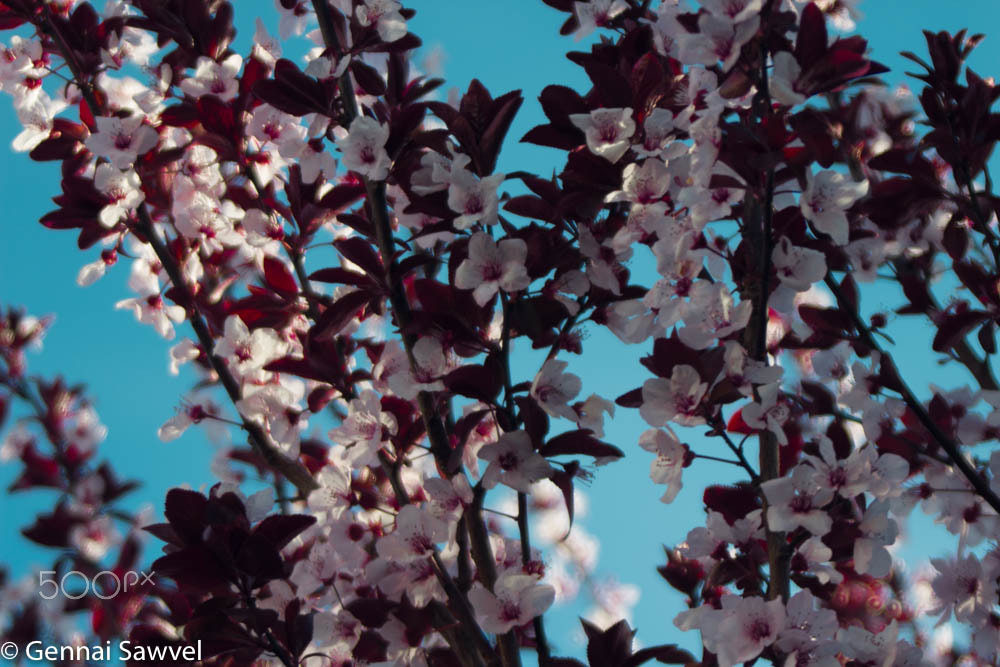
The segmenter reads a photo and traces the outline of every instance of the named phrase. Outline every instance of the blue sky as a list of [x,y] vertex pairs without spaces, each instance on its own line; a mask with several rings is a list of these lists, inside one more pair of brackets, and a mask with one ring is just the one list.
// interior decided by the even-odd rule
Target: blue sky
[[[93,287],[79,288],[74,281],[80,266],[96,259],[96,250],[78,251],[74,234],[44,229],[36,220],[52,208],[50,197],[58,193],[58,165],[34,163],[23,154],[11,154],[0,162],[0,190],[4,203],[4,237],[0,245],[0,303],[25,306],[31,313],[57,315],[42,354],[31,357],[32,371],[48,376],[59,373],[72,382],[85,381],[110,435],[100,450],[123,476],[144,480],[143,488],[130,496],[132,504],[151,503],[159,510],[167,488],[183,483],[196,487],[213,482],[207,466],[213,448],[195,428],[177,442],[161,444],[155,433],[193,381],[192,375],[170,376],[167,372],[167,343],[127,312],[114,310],[114,302],[126,297],[127,263],[123,261]],[[564,16],[536,0],[515,0],[504,4],[456,0],[412,0],[417,16],[410,24],[429,49],[439,46],[444,53],[444,72],[449,85],[464,90],[473,77],[481,79],[494,95],[519,87],[527,99],[512,128],[498,167],[499,171],[527,170],[544,175],[561,166],[561,153],[516,142],[529,128],[545,120],[536,99],[543,86],[554,82],[585,91],[587,82],[581,70],[564,57],[566,51],[583,47],[557,33]],[[684,490],[671,506],[657,502],[662,490],[647,480],[650,456],[635,444],[644,426],[635,411],[620,409],[605,438],[627,452],[626,459],[598,470],[590,489],[590,513],[583,522],[601,541],[601,570],[643,589],[634,620],[643,643],[680,642],[688,647],[697,642],[696,635],[680,636],[670,623],[684,603],[654,572],[662,560],[662,545],[678,542],[701,518],[700,490],[706,483],[723,480],[731,474],[726,466],[701,461],[687,471]],[[920,29],[993,28],[983,20],[998,16],[993,3],[983,0],[944,4],[937,0],[862,3],[861,33],[869,39],[873,57],[892,68],[886,78],[896,84],[913,65],[897,55],[900,50],[926,52]],[[606,332],[590,328],[583,358],[571,358],[571,370],[584,378],[584,396],[594,391],[611,398],[640,384],[648,375],[635,361],[649,345],[626,348]],[[52,560],[46,551],[33,548],[16,533],[23,519],[0,522],[3,560],[17,568]],[[557,654],[581,654],[572,637],[576,635],[578,609],[559,608],[549,615],[548,628]],[[240,51],[244,53],[253,29],[254,9],[273,19],[272,2],[241,0],[237,5]],[[12,499],[0,493],[0,514],[21,517],[51,501],[42,491]],[[912,368],[903,365],[915,389],[948,376],[964,383],[961,374],[944,375],[931,361]],[[982,43],[971,63],[984,76],[991,75],[990,64],[1000,62],[999,36]],[[8,145],[20,129],[5,97],[0,103],[0,144]],[[531,378],[540,360],[529,353],[519,358],[514,377]],[[913,554],[933,551],[930,529],[922,522]],[[924,349],[919,335],[904,336],[900,353],[908,356]],[[691,438],[705,453],[720,454],[722,444]],[[871,308],[899,303],[881,293],[871,300]],[[14,466],[0,467],[0,484],[6,485],[14,474]]]

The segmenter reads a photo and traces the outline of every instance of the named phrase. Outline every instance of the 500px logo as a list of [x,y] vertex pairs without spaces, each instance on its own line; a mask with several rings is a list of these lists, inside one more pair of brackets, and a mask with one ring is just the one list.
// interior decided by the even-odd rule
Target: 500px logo
[[[97,573],[91,578],[84,573],[76,570],[71,570],[63,575],[61,579],[56,578],[57,571],[39,571],[39,597],[49,600],[61,595],[69,599],[80,599],[92,591],[95,596],[104,600],[111,599],[122,593],[139,588],[146,584],[151,584],[155,572],[147,573],[140,571],[126,571],[121,578],[116,572],[105,570]],[[72,582],[74,577],[82,582],[83,586],[82,590],[71,584],[71,590],[67,590],[67,582]]]

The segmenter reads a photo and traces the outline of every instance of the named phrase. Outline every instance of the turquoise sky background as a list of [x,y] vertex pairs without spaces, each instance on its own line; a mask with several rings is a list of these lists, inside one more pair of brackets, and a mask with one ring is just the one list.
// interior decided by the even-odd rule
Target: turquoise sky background
[[[128,262],[122,261],[94,286],[80,289],[74,281],[80,266],[97,258],[95,249],[80,253],[73,233],[47,230],[36,221],[52,208],[50,197],[58,193],[58,165],[33,163],[26,155],[9,153],[0,163],[0,195],[3,201],[0,248],[0,304],[25,306],[31,313],[57,315],[42,352],[29,359],[33,372],[48,376],[61,373],[70,382],[85,382],[110,435],[100,450],[123,476],[144,480],[143,488],[130,496],[132,506],[148,502],[159,510],[167,489],[184,482],[196,488],[214,481],[207,467],[213,448],[196,428],[174,443],[160,444],[155,431],[170,416],[194,377],[167,375],[167,343],[124,311],[114,311],[114,303],[127,295]],[[584,91],[588,84],[580,69],[563,57],[566,51],[583,47],[557,33],[564,16],[536,0],[511,0],[503,4],[460,0],[410,0],[418,15],[409,25],[429,49],[440,46],[444,55],[444,73],[449,83],[463,91],[473,77],[481,79],[494,95],[519,87],[527,100],[514,124],[498,167],[500,171],[526,170],[545,175],[562,165],[560,152],[516,143],[529,128],[545,120],[536,99],[543,86],[555,82]],[[692,648],[698,637],[675,632],[671,622],[684,603],[657,575],[654,568],[662,562],[662,545],[678,542],[701,520],[700,491],[706,483],[729,479],[727,466],[700,461],[686,471],[684,490],[671,506],[657,502],[663,490],[647,480],[650,456],[636,445],[644,426],[635,411],[620,409],[605,438],[627,452],[626,460],[598,469],[589,490],[590,512],[582,523],[601,540],[601,574],[612,574],[643,589],[633,620],[643,644],[678,642]],[[913,65],[896,55],[902,50],[926,52],[921,29],[954,30],[965,27],[997,34],[981,44],[971,63],[982,76],[1000,75],[1000,14],[988,0],[957,2],[884,0],[862,3],[859,31],[869,39],[873,57],[892,68],[886,79],[896,84]],[[594,391],[610,399],[641,384],[648,374],[636,361],[650,345],[625,348],[609,334],[591,327],[583,358],[572,357],[570,369],[583,377],[585,396]],[[36,508],[52,503],[49,494],[37,492],[12,498],[0,493],[0,559],[22,573],[29,563],[51,563],[51,552],[33,547],[16,532]],[[897,337],[899,358],[920,362],[901,365],[912,386],[922,392],[931,381],[949,386],[967,380],[960,374],[941,371],[926,354],[926,330],[907,322],[907,336]],[[556,655],[582,654],[574,639],[583,608],[557,608],[546,617]],[[277,33],[271,1],[241,0],[236,3],[239,31],[238,50],[245,55],[257,10]],[[937,552],[937,532],[926,521],[917,523],[913,548],[904,552],[908,560]],[[0,144],[7,145],[20,130],[6,96],[0,96]],[[530,379],[539,366],[537,354],[518,357],[515,378]],[[872,310],[899,304],[894,296],[878,293],[865,304]],[[693,434],[688,441],[706,453],[721,454],[722,443],[705,442]],[[16,465],[0,466],[0,485],[13,479]],[[159,551],[154,540],[149,553]]]

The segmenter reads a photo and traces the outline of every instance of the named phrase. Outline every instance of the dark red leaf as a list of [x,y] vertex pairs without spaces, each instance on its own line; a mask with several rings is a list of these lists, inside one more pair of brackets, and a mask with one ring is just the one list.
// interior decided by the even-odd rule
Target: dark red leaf
[[561,434],[549,440],[540,451],[543,456],[572,455],[589,455],[598,459],[609,458],[620,458],[625,455],[619,448],[601,441],[592,435],[592,431],[588,429],[578,429]]
[[269,287],[287,297],[296,296],[299,292],[299,286],[292,274],[283,262],[275,258],[266,255],[263,260],[263,268],[265,281]]
[[252,534],[268,540],[279,552],[298,535],[316,523],[316,517],[307,515],[295,514],[293,515],[275,515],[267,517],[255,527]]

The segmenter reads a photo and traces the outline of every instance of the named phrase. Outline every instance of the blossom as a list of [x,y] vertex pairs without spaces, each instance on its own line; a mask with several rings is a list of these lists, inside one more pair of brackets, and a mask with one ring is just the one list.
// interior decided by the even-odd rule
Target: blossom
[[780,395],[780,384],[776,382],[758,387],[760,401],[751,403],[743,407],[741,415],[745,423],[749,426],[756,429],[766,429],[773,433],[781,445],[789,444],[783,426],[790,414],[789,408]]
[[390,560],[403,561],[430,556],[435,549],[435,544],[448,539],[448,527],[446,523],[434,516],[427,510],[414,505],[405,505],[397,515],[393,532],[377,541],[376,546],[379,556]]
[[724,616],[715,632],[715,652],[717,653],[720,667],[728,667],[749,661],[757,657],[763,649],[774,643],[786,622],[784,606],[780,598],[768,601],[756,596],[744,598],[733,596],[724,596],[722,603]]
[[578,41],[589,35],[596,29],[605,25],[612,19],[628,9],[628,3],[624,0],[577,0],[573,5],[573,10],[579,26],[574,33],[574,39]]
[[791,476],[774,479],[762,483],[761,488],[768,500],[767,523],[772,531],[787,532],[801,526],[817,537],[825,536],[832,528],[832,518],[821,508],[829,499],[829,493],[819,488],[813,481],[811,468],[801,465],[794,468]]
[[700,350],[709,347],[717,338],[723,338],[736,331],[743,329],[749,321],[753,307],[751,300],[746,300],[736,305],[734,297],[723,283],[710,283],[706,281],[699,281],[692,286],[690,306],[685,311],[684,321],[686,326],[679,328],[677,333],[682,342],[689,347]]
[[773,65],[772,73],[769,83],[769,91],[774,100],[787,106],[792,106],[804,103],[807,97],[797,89],[796,85],[801,74],[801,68],[793,54],[787,51],[780,51],[772,55]]
[[574,125],[584,132],[587,145],[591,152],[604,158],[613,163],[617,162],[630,147],[630,140],[636,129],[636,125],[632,117],[633,112],[631,108],[600,108],[592,111],[588,114],[572,114],[568,117]]
[[152,325],[159,335],[168,340],[174,339],[175,333],[173,324],[182,322],[187,318],[183,307],[176,305],[167,305],[157,293],[149,296],[124,299],[116,303],[116,309],[127,309],[133,311],[137,320],[142,323]]
[[892,560],[886,547],[894,544],[899,531],[896,522],[888,516],[889,504],[888,500],[880,500],[867,507],[859,526],[863,536],[855,540],[853,554],[855,570],[859,573],[879,577],[887,576],[891,570]]
[[640,416],[653,427],[663,426],[669,420],[681,425],[690,426],[706,423],[701,413],[701,402],[709,386],[703,381],[695,368],[689,365],[680,364],[673,367],[670,379],[662,378],[652,378],[645,381],[642,388],[642,404],[640,408]]
[[698,64],[712,66],[722,61],[722,71],[727,71],[736,63],[742,48],[756,33],[760,24],[760,17],[756,14],[744,21],[734,23],[729,17],[722,17],[709,13],[704,13],[699,16],[698,24],[699,32],[695,33],[682,32],[678,37],[679,50],[678,59],[688,65]]
[[640,436],[639,444],[642,448],[655,454],[656,458],[651,465],[650,477],[655,484],[665,484],[667,488],[660,500],[665,503],[671,503],[682,488],[681,474],[684,466],[687,447],[681,443],[670,430],[652,429],[646,431]]
[[263,327],[254,329],[252,333],[239,315],[231,315],[225,320],[223,337],[217,340],[214,350],[215,354],[226,360],[231,370],[239,377],[260,377],[266,364],[284,355],[287,345],[274,329]]
[[869,186],[868,181],[854,182],[849,180],[846,175],[832,170],[824,170],[815,174],[807,172],[807,185],[800,198],[800,207],[805,218],[813,223],[817,230],[831,236],[837,245],[844,245],[848,243],[849,224],[845,211],[868,192]]
[[279,384],[269,384],[245,393],[243,398],[234,404],[245,419],[261,426],[276,446],[289,456],[295,458],[299,455],[300,434],[307,421],[307,414],[297,407],[297,400],[292,391]]
[[506,239],[496,243],[487,233],[479,232],[471,237],[469,244],[469,255],[460,265],[455,275],[455,286],[461,289],[473,289],[473,296],[477,304],[483,306],[501,289],[507,292],[512,292],[527,288],[530,282],[524,263],[527,256],[527,245],[522,239]]
[[359,23],[364,26],[375,25],[380,38],[385,42],[390,43],[395,41],[408,34],[405,20],[399,11],[401,7],[400,3],[395,0],[365,0],[355,10]]
[[582,383],[579,377],[573,374],[563,372],[568,365],[564,360],[549,359],[544,364],[532,382],[531,391],[531,396],[537,400],[541,408],[551,416],[561,416],[576,422],[577,416],[575,412],[568,404],[581,390]]
[[126,216],[144,200],[144,196],[139,178],[135,171],[131,169],[123,171],[119,170],[109,163],[104,163],[96,166],[94,186],[107,197],[108,202],[102,209],[98,218],[101,225],[107,228],[113,228],[122,217]]
[[145,124],[143,116],[136,114],[128,117],[99,117],[95,119],[97,131],[89,136],[84,143],[89,150],[98,156],[108,158],[117,169],[125,170],[131,167],[139,155],[144,154],[156,146],[158,139],[156,130]]
[[397,430],[396,418],[390,413],[382,412],[379,395],[371,390],[364,390],[359,397],[350,401],[348,415],[340,426],[331,430],[328,435],[332,441],[345,446],[346,450],[345,459],[354,469],[377,463],[376,455],[382,444],[385,431],[394,435]]
[[372,118],[360,115],[352,123],[347,133],[338,138],[337,144],[343,154],[342,161],[345,167],[375,181],[384,180],[388,174],[391,161],[385,147],[389,134],[389,127]]
[[425,336],[418,339],[413,347],[413,356],[414,364],[412,368],[406,362],[405,355],[400,361],[406,366],[391,375],[388,382],[389,388],[396,394],[408,400],[412,400],[422,391],[439,391],[445,388],[444,383],[439,378],[448,372],[448,362],[440,341],[432,336]]
[[239,92],[239,82],[238,77],[242,62],[242,57],[237,54],[231,54],[220,63],[208,57],[200,56],[197,61],[194,75],[181,81],[180,86],[185,93],[193,97],[197,98],[203,95],[213,95],[225,102],[233,100]]
[[351,471],[344,466],[328,463],[319,472],[316,476],[318,487],[309,494],[307,501],[309,509],[315,512],[328,512],[332,518],[337,518],[352,506],[354,499],[354,493],[351,487]]
[[548,462],[534,450],[530,437],[526,432],[520,430],[503,434],[495,443],[488,444],[481,448],[477,457],[490,463],[482,476],[482,485],[489,490],[500,483],[525,493],[530,492],[532,484],[549,476],[553,470]]
[[666,193],[671,182],[671,177],[664,162],[658,159],[646,159],[642,164],[632,163],[626,166],[623,172],[623,181],[622,190],[610,193],[606,198],[606,202],[625,201],[641,205],[650,204],[662,198]]
[[551,585],[539,583],[535,575],[523,574],[516,570],[510,570],[503,573],[497,580],[494,586],[494,593],[488,590],[478,581],[469,592],[468,596],[480,625],[484,631],[496,634],[501,634],[525,624],[544,613],[552,604],[555,598],[555,590]]
[[[454,223],[455,228],[462,230],[473,226],[477,222],[487,225],[497,224],[498,219],[498,188],[505,178],[505,174],[494,174],[480,179],[470,171],[456,165],[451,170],[449,177],[448,196],[448,205],[451,210],[459,214]],[[469,162],[467,158],[463,162]]]
[[782,284],[798,292],[806,291],[811,288],[812,284],[823,279],[826,274],[827,268],[823,253],[811,249],[793,246],[787,236],[781,236],[774,248],[772,254],[772,262],[777,276]]
[[982,620],[993,608],[997,601],[995,587],[984,574],[982,565],[974,554],[968,554],[953,560],[931,559],[931,563],[939,574],[931,581],[934,593],[938,600],[938,605],[928,613],[942,613],[939,624],[947,622],[953,610],[957,622],[967,623]]
[[763,0],[702,0],[702,6],[708,11],[715,15],[726,18],[733,22],[740,22],[760,12],[763,4]]

